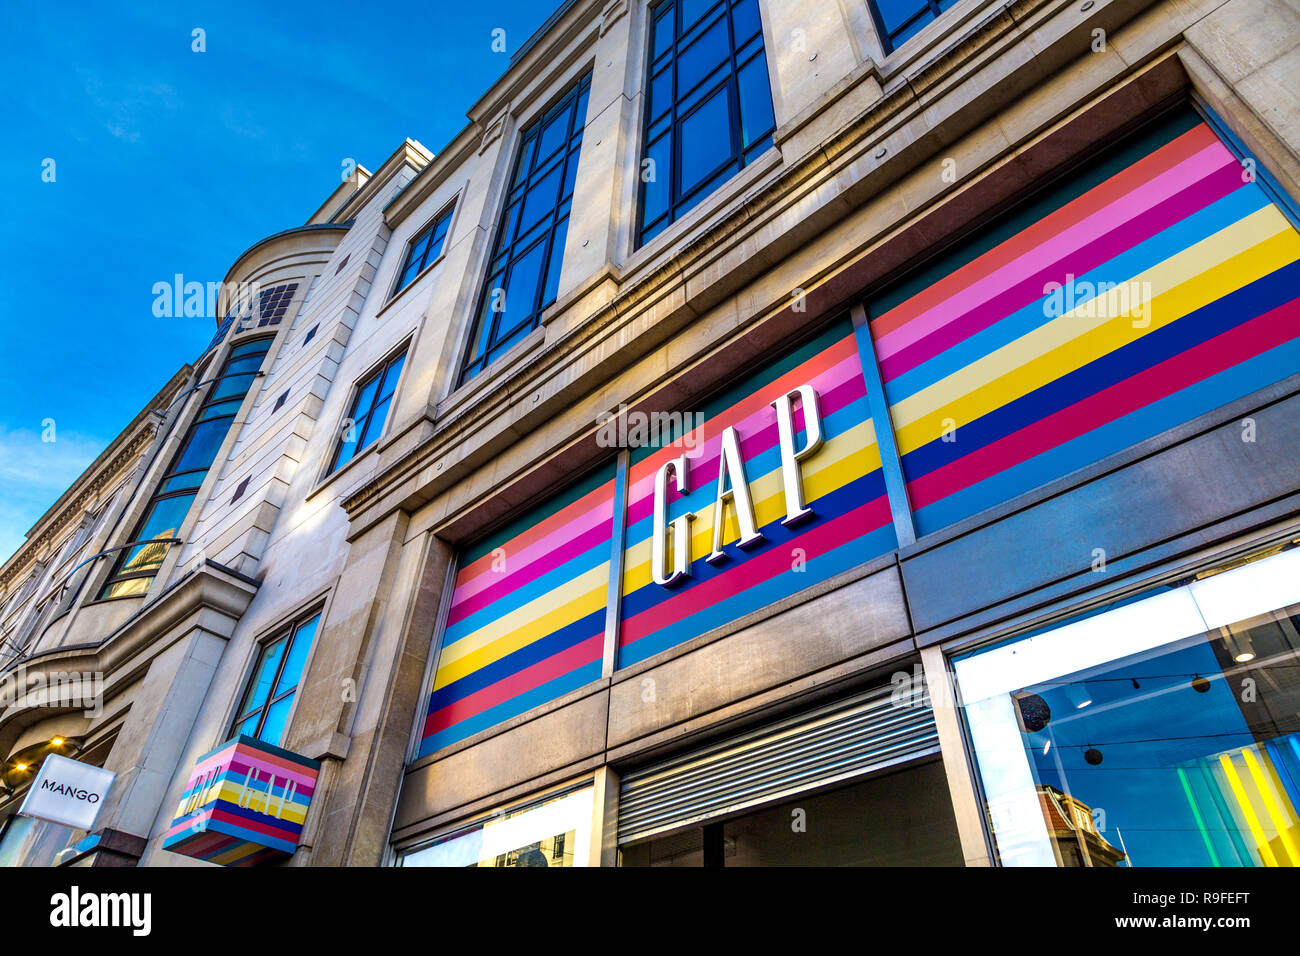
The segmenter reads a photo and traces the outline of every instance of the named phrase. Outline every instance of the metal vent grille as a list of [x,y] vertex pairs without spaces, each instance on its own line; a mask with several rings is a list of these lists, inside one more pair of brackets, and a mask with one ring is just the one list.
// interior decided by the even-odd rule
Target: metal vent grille
[[898,690],[887,686],[746,733],[623,776],[620,787],[618,841],[626,843],[909,762],[940,752],[928,696],[923,688]]

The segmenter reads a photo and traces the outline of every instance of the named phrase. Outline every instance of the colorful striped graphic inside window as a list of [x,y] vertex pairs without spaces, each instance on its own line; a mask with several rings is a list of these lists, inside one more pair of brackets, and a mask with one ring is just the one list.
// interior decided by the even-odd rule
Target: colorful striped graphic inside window
[[[845,571],[897,546],[859,356],[851,324],[843,320],[781,360],[752,375],[702,408],[694,432],[664,448],[635,452],[629,471],[619,666],[628,666]],[[783,526],[785,510],[776,412],[770,403],[803,384],[818,392],[825,444],[801,463],[805,501],[815,515],[790,527]],[[691,575],[668,588],[653,582],[651,564],[655,474],[664,461],[684,454],[690,459],[687,494],[670,493],[669,520],[689,511],[697,514],[692,524]],[[762,542],[742,552],[736,546],[739,534],[734,507],[728,507],[724,550],[730,558],[716,565],[706,562],[713,540],[713,502],[717,491],[721,434],[728,425],[736,428]],[[796,449],[806,444],[802,409],[796,412]]]
[[1110,455],[1294,373],[1300,366],[1300,236],[1199,116],[1188,108],[1145,132],[870,304],[871,326],[919,535],[931,532]]
[[441,644],[419,750],[421,757],[547,702],[600,677],[603,655],[613,514],[614,468],[612,463],[555,498],[529,512],[461,555]]

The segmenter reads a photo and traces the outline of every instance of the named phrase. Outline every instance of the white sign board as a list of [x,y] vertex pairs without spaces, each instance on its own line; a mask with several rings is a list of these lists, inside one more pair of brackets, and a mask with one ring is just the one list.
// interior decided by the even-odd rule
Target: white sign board
[[91,830],[115,778],[115,773],[88,764],[55,754],[48,754],[44,760],[27,793],[18,813],[78,829]]

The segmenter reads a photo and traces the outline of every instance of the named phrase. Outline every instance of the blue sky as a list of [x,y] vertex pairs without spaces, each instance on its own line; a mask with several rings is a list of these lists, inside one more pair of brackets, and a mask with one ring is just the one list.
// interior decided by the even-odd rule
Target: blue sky
[[[8,0],[0,6],[0,74],[9,104],[0,163],[7,207],[0,221],[0,336],[0,562],[20,545],[27,530],[182,364],[196,358],[215,328],[211,318],[154,318],[152,285],[181,273],[187,281],[219,282],[239,253],[261,237],[304,222],[336,186],[348,158],[374,170],[408,135],[437,152],[466,124],[466,110],[508,66],[508,58],[559,5],[559,0],[482,0],[469,4],[432,0],[400,6],[285,2],[48,4]],[[492,51],[494,29],[504,29],[507,54]],[[195,28],[204,30],[205,52],[193,51]],[[52,158],[54,182],[42,181]]]

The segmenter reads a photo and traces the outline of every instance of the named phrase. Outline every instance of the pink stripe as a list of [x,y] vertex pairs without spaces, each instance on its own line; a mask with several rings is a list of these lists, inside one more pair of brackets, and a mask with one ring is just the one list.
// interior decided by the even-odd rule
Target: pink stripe
[[504,575],[498,574],[492,586],[480,589],[477,593],[460,598],[458,604],[455,599],[446,624],[448,628],[514,591],[520,586],[530,582],[555,569],[561,567],[595,547],[610,540],[612,522],[611,518],[568,541],[555,544],[551,552],[540,554],[533,564],[522,566],[515,565],[516,560],[507,553],[507,567],[515,566],[514,570]]
[[261,781],[265,782],[268,772],[276,777],[277,782],[281,782],[287,777],[295,781],[298,792],[310,795],[315,785],[318,775],[287,762],[269,759],[269,755],[258,753],[256,758],[246,757],[237,753],[230,763],[230,772],[239,774],[241,778],[245,777],[250,769],[256,770]]
[[[743,592],[783,573],[790,573],[790,557],[788,548],[774,547],[768,551],[746,559],[714,577],[624,620],[621,629],[620,646],[626,646],[639,639],[684,619],[701,609]],[[792,540],[813,557],[827,553],[868,532],[883,526],[892,520],[887,499],[881,496],[799,535]]]
[[909,495],[915,508],[926,506],[1114,420],[1290,340],[1300,333],[1300,299],[1276,308],[1199,345],[1121,381],[908,483]]
[[[838,364],[824,376],[810,382],[819,394],[823,418],[866,396],[865,385],[857,356],[853,357]],[[712,434],[695,451],[687,453],[690,463],[690,487],[697,488],[716,480],[718,473],[722,432],[727,426],[724,413],[707,422],[702,430]],[[746,460],[777,445],[779,440],[775,411],[765,408],[736,424],[743,456]],[[656,468],[630,482],[628,513],[629,526],[652,514]],[[802,409],[796,409],[795,423],[800,429],[804,425]]]
[[1242,186],[1239,168],[1234,164],[1220,168],[1195,185],[1123,224],[1112,232],[1078,250],[1064,261],[1050,266],[973,309],[935,333],[901,350],[881,363],[882,376],[889,381],[997,322],[1026,305],[1042,298],[1045,281],[1070,275],[1080,276],[1110,261],[1124,252]]
[[1226,165],[1235,164],[1235,160],[1223,144],[1216,141],[1186,160],[1147,182],[1104,209],[1056,235],[1031,252],[1027,253],[967,287],[948,299],[923,312],[899,328],[880,337],[876,342],[877,352],[882,360],[929,335],[969,310],[973,304],[983,303],[1007,288],[1050,267],[1071,253],[1102,236],[1119,225],[1205,178]]
[[[506,555],[507,567],[515,569],[509,572],[512,576],[529,568],[529,577],[534,577],[564,562],[554,561],[541,566],[544,570],[532,567],[533,563],[561,549],[568,543],[585,536],[584,540],[589,540],[591,531],[613,521],[613,495],[553,532],[517,552],[512,551],[510,541],[503,545]],[[451,605],[454,621],[458,605],[484,590],[498,586],[502,580],[501,574],[492,569],[491,555],[487,555],[489,561],[476,573],[461,579],[459,574]],[[570,556],[586,549],[570,550]]]
[[492,706],[502,703],[601,657],[605,634],[600,633],[480,690],[452,702],[432,713],[426,718],[422,739],[475,716]]

